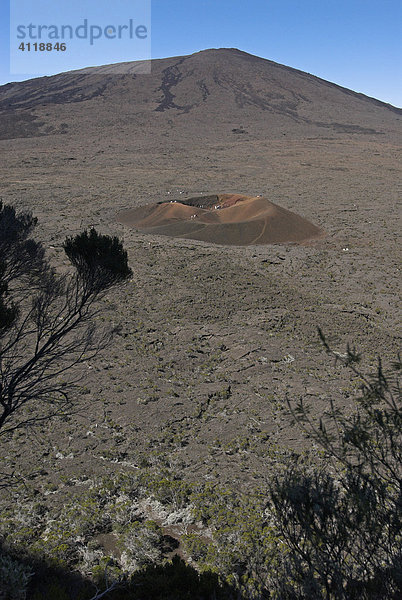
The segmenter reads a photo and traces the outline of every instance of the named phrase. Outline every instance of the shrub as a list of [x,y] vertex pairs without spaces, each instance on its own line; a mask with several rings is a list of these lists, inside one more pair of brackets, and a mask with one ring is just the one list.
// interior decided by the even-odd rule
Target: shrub
[[66,240],[64,247],[66,253],[75,269],[75,274],[58,276],[45,259],[42,245],[29,238],[37,220],[24,213],[17,215],[13,207],[0,204],[0,361],[1,365],[0,382],[0,434],[9,433],[20,427],[26,427],[56,415],[71,413],[71,394],[74,384],[60,380],[84,358],[92,358],[109,342],[112,331],[96,329],[94,325],[95,305],[109,288],[128,278],[132,274],[127,262],[127,255],[118,239],[98,234],[94,229]]
[[23,564],[18,562],[9,556],[2,553],[0,556],[0,590],[4,595],[5,600],[25,600],[28,584],[34,572],[30,568]]
[[323,450],[323,465],[312,464],[306,465],[297,460],[289,464],[283,475],[275,478],[271,493],[278,531],[288,550],[281,574],[277,580],[280,597],[285,599],[370,600],[395,599],[402,596],[402,410],[399,377],[401,366],[400,356],[387,377],[384,372],[380,360],[376,374],[368,378],[358,369],[359,355],[349,347],[344,356],[332,351],[321,333],[325,349],[363,381],[353,414],[337,408],[333,402],[317,427],[303,402],[290,406],[294,419]]

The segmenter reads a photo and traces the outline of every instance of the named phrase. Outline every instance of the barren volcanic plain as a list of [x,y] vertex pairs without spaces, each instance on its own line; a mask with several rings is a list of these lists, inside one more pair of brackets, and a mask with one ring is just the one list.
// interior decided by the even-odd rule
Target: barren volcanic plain
[[[7,466],[30,480],[40,493],[52,489],[46,501],[57,502],[89,478],[139,466],[143,457],[165,452],[188,480],[234,481],[244,488],[264,477],[266,449],[271,445],[298,446],[303,442],[281,411],[287,399],[305,398],[318,416],[332,399],[347,406],[360,384],[324,353],[316,331],[320,325],[334,350],[342,352],[349,341],[363,353],[362,367],[367,372],[375,368],[377,354],[388,364],[398,350],[399,237],[402,110],[310,75],[233,49],[220,49],[153,61],[151,75],[136,74],[136,63],[126,63],[124,74],[94,68],[0,87],[1,196],[4,202],[32,211],[39,219],[37,233],[57,269],[68,267],[61,245],[65,238],[93,225],[100,232],[119,236],[127,249],[134,277],[118,291],[112,290],[104,300],[99,321],[121,325],[108,350],[92,362],[84,362],[78,415],[31,433],[16,434],[7,444]],[[217,204],[236,194],[240,202],[217,209],[194,207],[188,200],[212,197]],[[273,216],[281,221],[286,236],[276,236]],[[163,209],[167,220],[143,223]],[[252,202],[253,220],[246,221],[246,208]],[[178,219],[171,207],[181,207]],[[224,222],[224,214],[231,215],[232,223]],[[230,226],[227,238],[221,231]]]

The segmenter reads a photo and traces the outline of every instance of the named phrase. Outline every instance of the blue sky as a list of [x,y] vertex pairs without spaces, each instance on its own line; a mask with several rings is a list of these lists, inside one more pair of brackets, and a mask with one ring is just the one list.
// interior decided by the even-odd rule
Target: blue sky
[[[398,106],[402,106],[402,0],[163,0],[152,0],[152,58],[189,54],[210,47],[234,47],[307,72]],[[77,6],[81,7],[81,15],[96,20],[104,5],[106,11],[112,8],[116,24],[120,22],[137,0],[79,0],[52,0],[52,6],[59,6],[65,23],[67,18],[78,19]],[[82,64],[72,64],[71,68],[138,59],[138,52],[127,44],[99,43],[78,54]],[[27,78],[27,76],[10,74],[10,0],[0,1],[0,84]],[[30,0],[29,4],[36,6],[44,0]]]

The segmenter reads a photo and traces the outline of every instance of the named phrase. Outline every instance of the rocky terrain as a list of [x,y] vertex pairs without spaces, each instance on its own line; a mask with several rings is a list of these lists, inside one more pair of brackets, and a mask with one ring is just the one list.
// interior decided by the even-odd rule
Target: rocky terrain
[[[333,349],[342,353],[348,341],[362,351],[364,371],[375,369],[378,354],[386,364],[394,359],[399,343],[401,110],[307,74],[236,50],[220,49],[152,62],[152,75],[135,75],[135,63],[127,63],[127,74],[102,73],[102,68],[9,84],[0,88],[1,197],[5,203],[32,210],[39,220],[37,232],[57,270],[67,266],[61,245],[65,237],[94,225],[100,232],[119,236],[128,250],[133,279],[105,298],[99,322],[122,325],[108,350],[95,360],[82,363],[82,384],[75,414],[67,421],[53,421],[51,427],[18,433],[5,443],[6,470],[16,470],[52,506],[81,491],[86,481],[122,470],[135,471],[150,457],[167,456],[188,481],[235,483],[246,490],[265,477],[267,451],[275,446],[299,448],[307,443],[283,413],[286,401],[304,397],[318,417],[332,399],[348,407],[361,382],[324,353],[316,328],[322,327]],[[189,210],[188,200],[222,193],[242,195],[296,214],[326,235],[311,235],[297,245],[294,237],[268,239],[259,245],[253,232],[243,246],[242,230],[230,239],[187,236],[169,237],[168,230],[132,228],[118,214],[138,214],[139,207],[183,206]]]

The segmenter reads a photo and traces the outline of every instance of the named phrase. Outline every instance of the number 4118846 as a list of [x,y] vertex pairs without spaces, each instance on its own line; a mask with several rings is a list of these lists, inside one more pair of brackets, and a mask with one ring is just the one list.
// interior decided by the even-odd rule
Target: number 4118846
[[19,46],[18,49],[22,51],[42,51],[40,52],[47,51],[62,51],[62,52],[66,51],[66,43],[46,43],[42,42],[40,43],[34,42],[36,43],[29,43],[31,42],[26,43],[22,42]]

